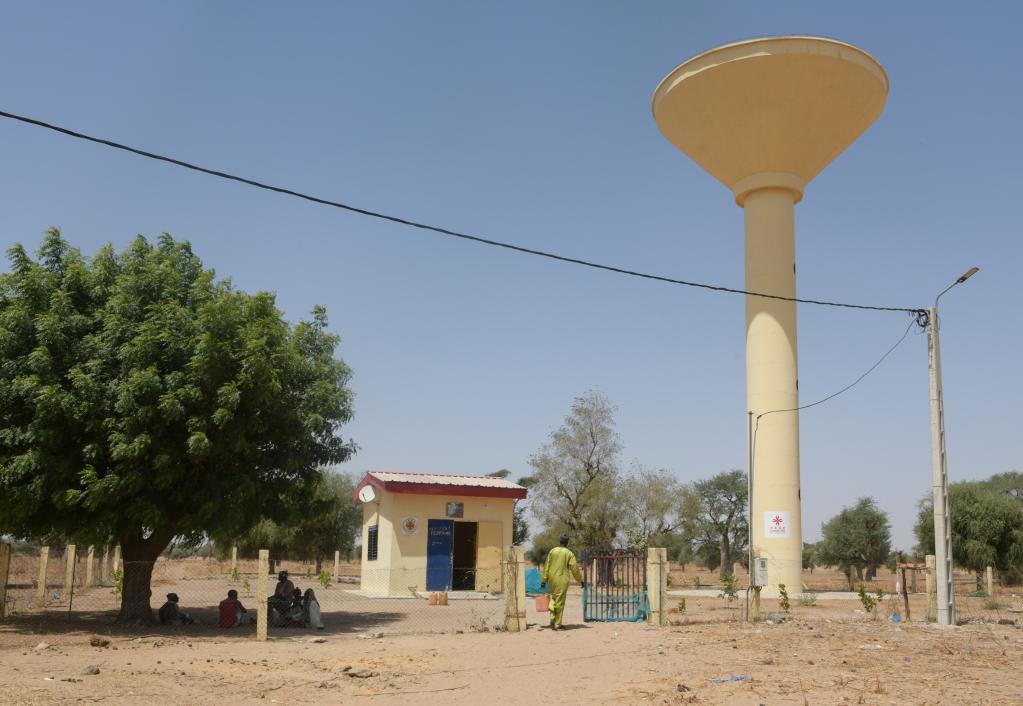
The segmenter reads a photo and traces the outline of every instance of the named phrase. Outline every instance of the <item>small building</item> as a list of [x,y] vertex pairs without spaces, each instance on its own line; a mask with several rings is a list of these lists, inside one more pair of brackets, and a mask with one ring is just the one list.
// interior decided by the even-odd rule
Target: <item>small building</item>
[[367,595],[409,597],[425,591],[463,591],[502,592],[501,551],[513,543],[513,514],[515,501],[527,497],[526,488],[501,478],[485,476],[469,476],[369,471],[355,488],[354,498],[363,504],[361,591]]

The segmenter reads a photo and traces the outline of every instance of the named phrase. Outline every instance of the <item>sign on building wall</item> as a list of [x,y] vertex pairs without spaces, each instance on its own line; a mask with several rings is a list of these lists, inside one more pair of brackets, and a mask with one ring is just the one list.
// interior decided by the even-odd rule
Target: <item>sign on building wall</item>
[[417,517],[406,517],[401,519],[401,526],[403,534],[408,535],[417,535],[419,528],[419,522]]
[[764,532],[765,538],[785,538],[789,537],[789,512],[771,511],[764,513]]
[[446,507],[446,517],[451,518],[460,518],[464,517],[464,502],[447,502]]

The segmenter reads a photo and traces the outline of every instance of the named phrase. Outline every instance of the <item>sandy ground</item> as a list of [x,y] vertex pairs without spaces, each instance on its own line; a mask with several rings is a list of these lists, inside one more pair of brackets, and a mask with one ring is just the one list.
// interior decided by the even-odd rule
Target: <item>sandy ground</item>
[[[534,704],[553,700],[568,704],[986,704],[1023,704],[1019,668],[1023,663],[1023,628],[990,622],[1022,616],[983,610],[978,601],[963,601],[961,616],[981,622],[943,630],[917,621],[924,608],[922,595],[913,598],[914,621],[894,623],[884,617],[895,604],[885,603],[877,617],[858,613],[859,601],[829,600],[812,607],[795,606],[782,624],[738,622],[739,610],[714,597],[688,597],[686,613],[669,616],[677,625],[660,628],[631,623],[581,623],[580,597],[570,595],[567,621],[575,624],[558,633],[537,627],[548,617],[529,608],[527,633],[453,631],[442,634],[385,634],[363,631],[276,631],[268,643],[253,642],[251,631],[229,632],[206,626],[136,630],[102,621],[62,620],[21,615],[0,626],[0,704],[104,703],[243,704],[365,703],[380,704]],[[111,640],[104,648],[89,645],[92,635]],[[768,616],[779,612],[775,601],[764,601]],[[749,681],[710,682],[735,676],[750,677]],[[99,674],[85,674],[88,666],[97,666]]]

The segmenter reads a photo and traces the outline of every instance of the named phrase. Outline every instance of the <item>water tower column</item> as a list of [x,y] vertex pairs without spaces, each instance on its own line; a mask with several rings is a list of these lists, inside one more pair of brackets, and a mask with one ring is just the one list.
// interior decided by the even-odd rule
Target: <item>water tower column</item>
[[[777,412],[760,417],[756,435],[752,523],[753,555],[767,558],[771,593],[782,582],[793,596],[802,591],[802,541],[800,515],[800,484],[798,412]],[[737,201],[745,210],[746,286],[747,290],[796,297],[795,272],[794,206],[801,196],[802,185],[797,178],[786,175],[760,175],[754,180],[742,180],[735,190]],[[790,410],[799,406],[797,361],[796,302],[748,296],[746,300],[747,400],[754,417],[773,410]],[[751,181],[759,182],[750,190]]]

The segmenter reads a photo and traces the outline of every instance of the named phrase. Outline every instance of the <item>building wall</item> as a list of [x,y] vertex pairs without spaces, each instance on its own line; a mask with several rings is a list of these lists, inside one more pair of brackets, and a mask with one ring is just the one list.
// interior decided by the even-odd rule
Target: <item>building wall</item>
[[[485,590],[500,591],[500,556],[503,548],[512,545],[513,499],[443,495],[423,495],[411,493],[394,493],[378,490],[378,502],[364,504],[362,564],[362,590],[370,594],[411,597],[414,591],[426,591],[427,535],[428,521],[443,519],[479,523],[477,561],[479,566],[493,565],[480,573],[476,584]],[[378,524],[378,560],[371,562],[367,560],[368,526]],[[445,517],[446,502],[463,502],[465,515],[459,519]],[[418,521],[418,531],[413,535],[405,534],[400,526],[405,517],[415,517]]]

